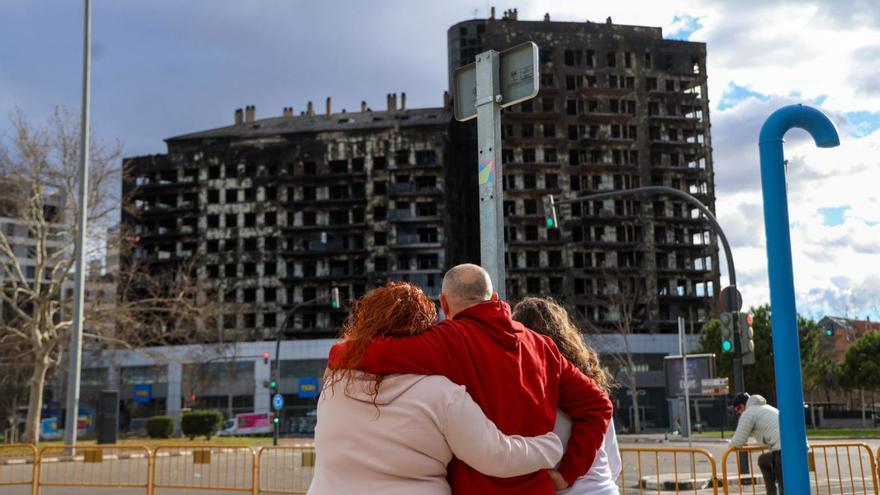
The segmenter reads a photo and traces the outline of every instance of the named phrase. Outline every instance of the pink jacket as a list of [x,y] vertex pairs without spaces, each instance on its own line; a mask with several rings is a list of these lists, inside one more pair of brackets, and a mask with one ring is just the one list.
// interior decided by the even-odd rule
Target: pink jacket
[[319,401],[315,438],[317,455],[314,479],[308,491],[309,495],[347,494],[353,493],[393,495],[449,495],[451,490],[446,478],[448,464],[454,456],[487,475],[499,477],[517,476],[552,467],[562,458],[562,444],[553,432],[537,437],[508,436],[501,433],[470,397],[463,386],[456,385],[443,376],[387,375],[381,383],[375,406],[367,392],[373,383],[358,379],[341,383],[323,392]]

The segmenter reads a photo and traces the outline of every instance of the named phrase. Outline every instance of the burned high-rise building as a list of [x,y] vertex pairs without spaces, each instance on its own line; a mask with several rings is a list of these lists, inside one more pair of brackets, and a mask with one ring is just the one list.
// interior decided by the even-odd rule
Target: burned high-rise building
[[[502,117],[505,233],[507,252],[508,294],[512,299],[526,294],[554,294],[597,326],[614,330],[623,310],[610,296],[627,291],[639,299],[626,310],[632,312],[635,333],[675,333],[677,316],[698,322],[706,321],[711,296],[718,290],[719,277],[715,236],[694,208],[677,199],[662,196],[632,197],[577,203],[560,208],[560,230],[544,229],[542,196],[550,193],[563,200],[595,193],[653,185],[670,187],[690,193],[714,210],[714,191],[704,44],[663,39],[660,28],[574,22],[521,21],[513,10],[500,19],[475,20],[458,23],[449,29],[449,71],[473,61],[476,54],[487,49],[502,50],[530,40],[540,47],[540,92],[536,98],[504,110]],[[476,218],[476,167],[466,167],[462,184],[448,184],[462,195],[452,206],[464,205],[458,218]],[[479,246],[472,234],[465,237],[451,257],[478,258]],[[460,134],[471,141],[469,164],[476,163],[476,126],[471,123]]]
[[[530,40],[539,46],[540,91],[538,97],[503,110],[501,122],[507,279],[507,295],[512,301],[529,294],[548,294],[562,301],[584,328],[597,334],[589,339],[603,354],[629,354],[637,364],[637,385],[645,394],[638,411],[647,424],[666,424],[668,408],[663,383],[664,356],[678,353],[677,319],[685,318],[687,332],[694,335],[711,316],[720,281],[716,235],[693,206],[669,196],[632,196],[560,205],[558,230],[545,228],[543,197],[551,193],[560,200],[643,186],[664,186],[688,192],[714,211],[715,198],[706,68],[706,45],[699,43],[664,39],[660,28],[584,22],[525,21],[512,9],[499,18],[465,21],[452,26],[448,32],[449,72],[473,61],[478,53],[490,49],[501,51]],[[470,122],[454,127],[458,149],[471,152],[454,163],[462,173],[449,175],[450,216],[466,229],[451,231],[450,261],[479,259],[476,124]],[[627,394],[621,394],[622,421],[628,424],[634,415]],[[608,355],[606,365],[620,365]]]

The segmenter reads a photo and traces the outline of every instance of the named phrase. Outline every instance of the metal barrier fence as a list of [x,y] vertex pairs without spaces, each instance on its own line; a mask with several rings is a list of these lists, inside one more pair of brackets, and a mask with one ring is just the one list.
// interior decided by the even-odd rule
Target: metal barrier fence
[[834,443],[810,445],[810,468],[814,475],[816,495],[838,493],[872,495],[878,495],[876,462],[873,453],[868,446],[862,443]]
[[[722,481],[723,491],[725,495],[729,495],[734,488],[739,495],[746,493],[757,494],[757,483],[763,483],[763,479],[757,462],[759,455],[769,450],[763,446],[746,446],[738,448],[730,448],[723,454],[721,463],[722,473]],[[742,474],[742,466],[739,453],[744,452],[747,456],[748,474]],[[732,456],[735,461],[734,465],[735,469],[728,471],[728,459]]]
[[37,469],[35,493],[42,494],[45,487],[92,487],[95,494],[106,493],[119,494],[121,489],[125,489],[125,493],[142,493],[149,495],[150,485],[151,461],[150,450],[144,446],[91,445],[71,448],[64,446],[48,446],[40,449]]
[[268,446],[260,449],[258,456],[258,494],[305,495],[314,476],[315,462],[315,447],[297,446]]
[[[706,450],[693,448],[647,447],[645,448],[619,448],[624,468],[620,475],[620,493],[624,495],[637,489],[638,493],[653,492],[697,493],[710,488],[714,495],[718,494],[717,470],[714,457]],[[635,468],[635,479],[633,479],[633,468]],[[633,481],[638,482],[634,487]],[[633,455],[635,459],[631,462]]]
[[166,489],[235,492],[256,494],[256,484],[258,464],[255,451],[248,446],[160,446],[153,451],[152,495],[158,495],[165,493]]
[[[852,494],[873,495],[880,495],[878,491],[878,473],[874,455],[868,446],[862,443],[811,444],[808,454],[808,463],[813,490],[816,495]],[[722,458],[722,475],[725,495],[750,493],[754,495],[765,491],[762,487],[759,491],[758,486],[763,484],[764,480],[757,462],[759,456],[769,450],[762,446],[748,446],[740,448],[727,449]],[[747,453],[750,474],[741,475],[739,452]],[[735,469],[729,473],[728,468],[728,459],[732,456],[735,460]]]
[[25,444],[17,444],[13,445],[4,445],[0,446],[0,486],[6,487],[11,486],[17,486],[26,487],[26,492],[32,494],[36,493],[36,473],[38,462],[38,451],[33,445]]

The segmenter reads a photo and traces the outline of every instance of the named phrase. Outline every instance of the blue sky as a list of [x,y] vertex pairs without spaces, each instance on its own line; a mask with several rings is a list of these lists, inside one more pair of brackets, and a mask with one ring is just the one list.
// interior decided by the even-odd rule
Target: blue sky
[[[603,22],[610,15],[616,23],[662,27],[667,38],[706,42],[718,217],[732,243],[747,306],[768,301],[760,189],[755,140],[761,122],[778,106],[798,102],[821,106],[842,130],[842,147],[817,151],[799,130],[787,135],[786,155],[789,160],[789,195],[799,307],[806,313],[880,314],[880,277],[873,246],[880,246],[880,175],[877,168],[880,136],[880,10],[860,0],[757,0],[603,1],[525,0],[518,2],[493,2],[499,15],[506,9],[518,7],[520,19],[540,20],[546,12],[555,20]],[[280,114],[285,105],[301,111],[311,99],[320,110],[329,95],[336,110],[358,108],[361,100],[381,109],[389,92],[406,92],[410,107],[439,106],[447,85],[446,30],[457,21],[487,16],[490,3],[479,1],[380,0],[369,2],[350,0],[210,0],[129,2],[94,0],[93,131],[104,140],[121,140],[126,156],[164,152],[164,137],[230,124],[236,108],[255,104],[258,118]],[[48,116],[56,104],[80,110],[82,1],[75,0],[4,0],[0,28],[0,115],[21,107],[36,122]],[[0,134],[9,134],[8,121],[0,117]]]

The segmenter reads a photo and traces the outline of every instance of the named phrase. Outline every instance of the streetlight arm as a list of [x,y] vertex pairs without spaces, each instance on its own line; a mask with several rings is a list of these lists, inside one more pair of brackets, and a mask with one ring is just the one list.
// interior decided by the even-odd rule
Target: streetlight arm
[[713,228],[720,239],[724,249],[728,268],[729,286],[736,288],[735,268],[731,250],[727,239],[719,223],[709,208],[692,195],[677,189],[663,186],[647,186],[638,188],[605,192],[571,198],[558,200],[555,204],[569,204],[625,196],[631,196],[649,194],[663,194],[673,196],[686,201],[693,206],[699,209]]

